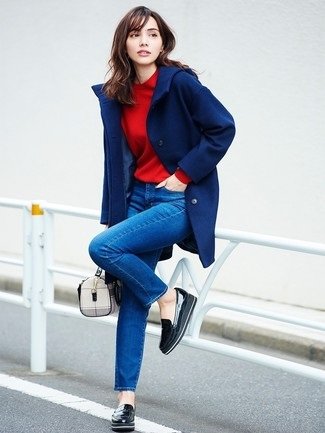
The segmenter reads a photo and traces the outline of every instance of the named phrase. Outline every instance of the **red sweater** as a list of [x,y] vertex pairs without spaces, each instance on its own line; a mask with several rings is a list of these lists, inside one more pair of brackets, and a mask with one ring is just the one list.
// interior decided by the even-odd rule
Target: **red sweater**
[[[155,152],[150,142],[147,134],[146,123],[148,113],[151,101],[158,77],[158,68],[155,73],[145,82],[141,84],[133,84],[133,96],[135,101],[135,105],[124,105],[122,112],[122,127],[126,136],[130,149],[136,159],[136,168],[134,176],[137,180],[145,182],[159,183],[171,175],[164,166]],[[191,180],[182,169],[177,169],[176,176],[181,182],[188,184]]]

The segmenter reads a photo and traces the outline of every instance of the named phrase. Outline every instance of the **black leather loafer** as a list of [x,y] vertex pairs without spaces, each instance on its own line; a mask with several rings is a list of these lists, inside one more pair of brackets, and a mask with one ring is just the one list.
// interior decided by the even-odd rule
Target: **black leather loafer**
[[128,404],[123,404],[117,408],[114,412],[112,416],[111,423],[112,431],[119,432],[127,432],[134,431],[135,427],[135,421],[134,423],[135,415],[135,410],[132,405]]
[[179,344],[184,335],[195,306],[197,298],[184,290],[180,288],[175,288],[176,292],[176,303],[175,316],[173,322],[167,319],[161,319],[162,326],[162,330],[161,339],[159,347],[162,352],[167,355]]

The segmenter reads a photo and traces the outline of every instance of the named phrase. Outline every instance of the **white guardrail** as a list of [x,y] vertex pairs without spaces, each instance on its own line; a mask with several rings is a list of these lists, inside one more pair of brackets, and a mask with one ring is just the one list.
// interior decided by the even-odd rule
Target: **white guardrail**
[[[37,373],[45,372],[47,367],[46,352],[47,343],[46,336],[46,320],[48,312],[79,318],[85,320],[99,321],[116,327],[116,317],[88,318],[82,316],[78,308],[54,303],[53,273],[82,277],[86,275],[79,270],[56,266],[53,257],[54,221],[55,214],[61,214],[73,217],[98,220],[99,212],[93,210],[43,202],[37,203],[0,197],[0,207],[4,207],[21,210],[23,217],[23,249],[22,260],[14,259],[0,256],[0,262],[23,267],[23,274],[22,295],[18,295],[0,291],[0,300],[29,308],[31,312],[31,350],[30,367],[32,372]],[[198,301],[187,334],[182,340],[182,344],[285,371],[321,381],[325,381],[325,371],[315,368],[253,351],[211,341],[201,338],[199,334],[203,319],[209,310],[216,307],[235,311],[305,327],[325,331],[325,323],[305,320],[246,306],[222,302],[206,303],[207,294],[220,269],[233,250],[241,243],[245,243],[316,255],[325,255],[325,245],[321,244],[258,234],[224,229],[219,228],[215,237],[229,241],[226,246],[213,265],[203,285],[198,281],[190,261],[184,257],[178,262],[168,284],[173,287],[180,275],[182,279],[182,286],[186,288],[192,282],[198,296]],[[157,336],[161,335],[159,327],[149,324],[146,333]]]

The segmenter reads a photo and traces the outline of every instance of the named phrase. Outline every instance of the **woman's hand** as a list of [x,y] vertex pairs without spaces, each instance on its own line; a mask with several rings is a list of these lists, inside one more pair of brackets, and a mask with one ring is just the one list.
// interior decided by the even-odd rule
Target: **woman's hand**
[[163,181],[159,183],[156,187],[157,188],[165,187],[167,190],[181,192],[185,191],[187,184],[182,183],[174,174],[172,175]]

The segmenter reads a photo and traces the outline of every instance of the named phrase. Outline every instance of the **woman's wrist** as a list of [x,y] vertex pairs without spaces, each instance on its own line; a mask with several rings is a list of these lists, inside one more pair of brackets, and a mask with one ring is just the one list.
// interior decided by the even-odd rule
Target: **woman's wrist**
[[178,168],[175,172],[175,175],[178,180],[183,183],[187,185],[188,184],[192,181],[191,179],[182,169]]

